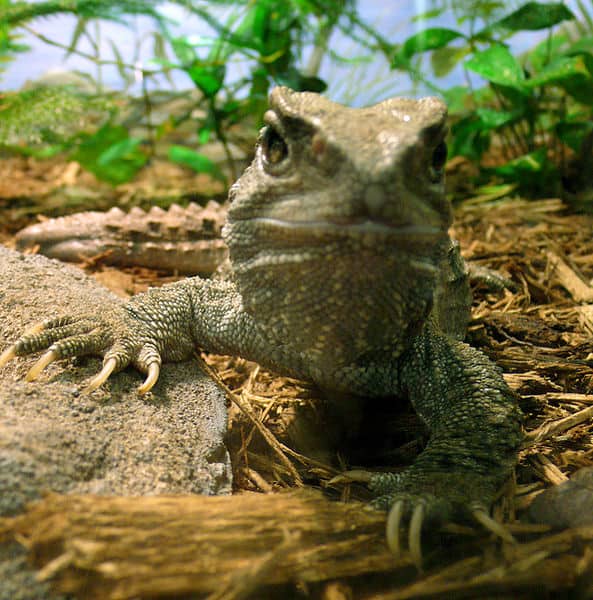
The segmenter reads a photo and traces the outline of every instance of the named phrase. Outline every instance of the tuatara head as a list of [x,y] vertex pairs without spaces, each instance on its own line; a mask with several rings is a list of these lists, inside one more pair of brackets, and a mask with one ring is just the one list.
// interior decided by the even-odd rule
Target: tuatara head
[[444,194],[445,137],[447,129],[445,104],[437,98],[410,99],[394,98],[364,109],[346,108],[314,93],[299,93],[280,86],[273,90],[253,162],[230,191],[231,206],[223,235],[228,245],[236,279],[247,310],[282,343],[287,339],[311,358],[325,359],[329,347],[332,361],[348,361],[364,352],[387,349],[396,353],[404,347],[407,334],[419,328],[429,312],[439,264],[447,244],[452,212]]

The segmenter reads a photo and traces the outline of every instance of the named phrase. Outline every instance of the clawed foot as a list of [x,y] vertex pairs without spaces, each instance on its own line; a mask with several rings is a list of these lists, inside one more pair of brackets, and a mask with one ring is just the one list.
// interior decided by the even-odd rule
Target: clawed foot
[[[63,317],[47,320],[32,327],[0,355],[0,369],[14,358],[45,350],[47,350],[30,369],[25,377],[26,381],[33,381],[54,361],[74,356],[93,355],[104,356],[102,369],[88,384],[82,393],[89,393],[100,387],[114,371],[122,369],[131,363],[147,375],[143,383],[137,390],[143,395],[152,389],[159,377],[161,361],[159,352],[155,345],[145,341],[141,344],[134,343],[133,339],[121,335],[118,343],[111,326],[105,321],[93,316],[85,316],[78,318]],[[117,324],[121,326],[125,320],[120,314]]]
[[333,478],[329,483],[334,484],[352,482],[364,483],[381,494],[370,503],[371,508],[389,511],[386,523],[386,539],[388,546],[395,557],[401,557],[403,550],[402,536],[406,535],[408,548],[413,563],[421,570],[423,560],[421,539],[423,529],[430,525],[450,523],[455,515],[464,515],[506,542],[515,543],[515,539],[506,527],[492,518],[485,507],[476,501],[462,505],[456,500],[451,502],[446,496],[438,497],[429,492],[417,492],[399,491],[398,487],[404,489],[409,486],[401,483],[400,475],[389,473],[373,473],[362,470],[351,470]]

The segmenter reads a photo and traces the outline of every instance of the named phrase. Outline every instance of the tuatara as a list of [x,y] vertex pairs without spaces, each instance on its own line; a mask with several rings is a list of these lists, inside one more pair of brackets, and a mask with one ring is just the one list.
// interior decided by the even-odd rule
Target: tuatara
[[103,369],[87,386],[92,391],[104,383],[113,372],[131,365],[148,375],[138,391],[146,394],[156,382],[163,362],[187,359],[195,348],[249,358],[280,374],[312,381],[322,389],[366,397],[407,397],[428,426],[432,437],[412,466],[398,473],[362,474],[376,495],[373,506],[391,511],[386,525],[389,545],[399,553],[401,529],[407,530],[409,547],[416,562],[421,561],[421,531],[430,523],[473,518],[504,537],[507,532],[487,515],[499,488],[511,473],[522,438],[519,409],[498,368],[481,353],[459,340],[468,312],[466,272],[457,248],[448,235],[453,213],[444,193],[446,106],[437,98],[412,99],[394,98],[362,110],[343,107],[313,93],[297,93],[280,86],[273,90],[253,162],[229,191],[230,207],[222,234],[230,252],[231,272],[227,280],[188,279],[136,296],[123,307],[97,314],[50,319],[21,337],[1,354],[0,367],[14,357],[48,349],[27,374],[31,381],[53,360],[88,354],[103,355]]

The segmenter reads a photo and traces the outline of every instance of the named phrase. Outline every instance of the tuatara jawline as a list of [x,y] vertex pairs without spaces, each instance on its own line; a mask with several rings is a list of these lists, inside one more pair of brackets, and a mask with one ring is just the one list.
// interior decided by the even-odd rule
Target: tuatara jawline
[[260,135],[253,162],[230,190],[231,205],[222,235],[230,251],[231,275],[227,280],[188,279],[133,297],[126,306],[100,314],[54,319],[19,339],[0,356],[0,365],[17,356],[48,349],[29,373],[32,380],[53,360],[83,354],[103,355],[104,369],[88,386],[94,390],[115,371],[131,365],[148,374],[139,391],[147,392],[157,380],[162,361],[186,360],[195,348],[252,359],[279,373],[315,382],[319,387],[362,396],[371,402],[378,397],[408,398],[430,429],[430,441],[414,463],[401,473],[364,475],[376,495],[374,506],[390,510],[387,541],[399,553],[401,529],[406,529],[413,558],[419,563],[421,529],[429,523],[472,517],[504,537],[509,535],[487,515],[498,490],[511,473],[522,437],[519,409],[499,370],[482,354],[461,341],[470,303],[465,270],[457,245],[450,240],[451,208],[444,195],[443,170],[446,154],[446,106],[435,97],[418,100],[395,98],[365,109],[348,109],[313,93],[297,93],[281,86],[272,92],[265,126]]

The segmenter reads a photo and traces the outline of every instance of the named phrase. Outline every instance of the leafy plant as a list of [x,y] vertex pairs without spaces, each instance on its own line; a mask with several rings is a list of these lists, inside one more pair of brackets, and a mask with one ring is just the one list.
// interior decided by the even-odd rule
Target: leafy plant
[[[435,89],[427,80],[418,66],[418,56],[430,54],[437,75],[442,76],[461,63],[469,84],[439,91],[449,103],[453,117],[451,153],[480,161],[487,151],[491,163],[484,172],[516,185],[524,192],[538,195],[560,192],[560,173],[566,169],[569,158],[576,158],[593,133],[593,37],[581,37],[575,40],[562,31],[553,32],[556,25],[575,20],[573,13],[562,3],[547,4],[528,2],[504,17],[469,34],[460,30],[436,27],[424,29],[407,39],[397,49],[392,60],[393,67],[406,70]],[[548,30],[547,38],[519,58],[512,55],[506,41],[518,32]],[[474,89],[470,73],[478,75],[487,85]]]
[[[134,145],[134,152],[149,156],[155,152],[155,143],[172,129],[199,115],[196,124],[199,143],[204,144],[214,139],[220,142],[225,150],[230,177],[235,178],[236,172],[228,132],[237,123],[247,120],[253,125],[259,124],[267,102],[267,95],[271,84],[284,84],[298,90],[322,91],[327,86],[317,75],[321,59],[327,51],[332,32],[336,27],[364,46],[369,39],[388,47],[357,15],[355,0],[213,0],[206,2],[195,0],[173,0],[179,5],[208,24],[215,33],[212,37],[178,36],[172,33],[171,23],[161,16],[156,0],[44,0],[35,3],[0,0],[0,20],[11,33],[23,28],[44,42],[61,48],[68,54],[76,54],[93,62],[97,68],[98,91],[101,91],[101,69],[106,64],[115,65],[127,86],[140,74],[148,127],[146,143]],[[97,20],[111,20],[125,24],[129,14],[144,14],[154,18],[156,29],[147,37],[153,40],[153,59],[139,68],[138,59],[123,58],[115,43],[111,43],[113,58],[101,57]],[[152,125],[152,102],[148,84],[162,76],[169,77],[172,70],[182,70],[201,95],[194,108],[160,126]],[[30,142],[62,138],[63,147],[74,151],[82,143],[77,155],[83,164],[98,176],[113,182],[119,181],[125,172],[132,174],[133,170],[123,170],[115,176],[106,168],[105,155],[88,153],[96,134],[96,146],[106,152],[106,130],[101,129],[94,134],[84,131],[80,137],[76,118],[70,119],[71,135],[67,136],[67,128],[52,128],[51,118],[45,118],[42,139],[23,137]],[[29,21],[64,12],[75,14],[79,19],[69,44],[45,37],[29,26]],[[174,146],[167,152],[170,159],[220,178],[225,175],[199,152]],[[42,94],[34,91],[25,98],[33,113],[39,97],[39,111],[48,105]],[[227,65],[241,63],[243,74],[238,80],[230,79]],[[12,134],[27,130],[17,118],[10,130]],[[92,54],[81,51],[78,46],[83,39],[91,43]],[[116,127],[118,115],[112,111],[108,127]],[[305,65],[304,49],[312,46],[314,51]],[[19,93],[4,96],[17,105]],[[122,140],[117,138],[114,154],[118,155]],[[64,102],[63,115],[67,113],[73,102]],[[93,157],[97,160],[102,156],[101,164],[92,165]],[[0,129],[0,144],[7,143]],[[63,89],[61,93],[66,96],[71,90]],[[5,109],[0,98],[0,110]],[[0,29],[0,52],[2,40]]]

